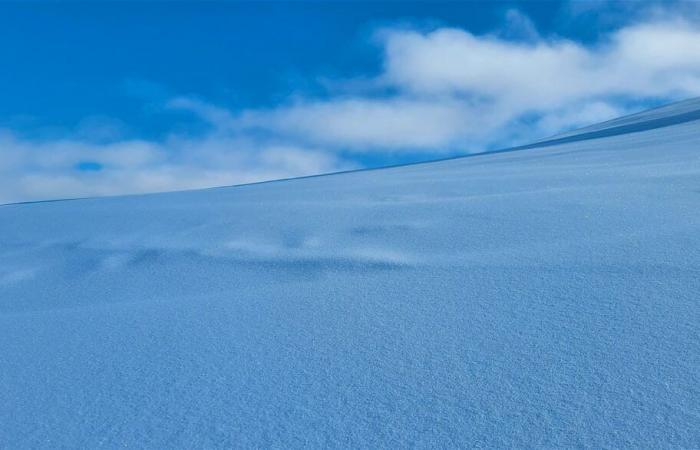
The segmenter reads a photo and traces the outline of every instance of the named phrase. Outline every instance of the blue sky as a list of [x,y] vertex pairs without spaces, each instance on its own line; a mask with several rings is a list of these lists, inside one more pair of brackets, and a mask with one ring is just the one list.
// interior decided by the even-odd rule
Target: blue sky
[[669,2],[294,2],[146,3],[124,2],[65,3],[0,3],[0,151],[0,201],[8,201],[187,189],[425,160],[510,146],[673,100],[700,95],[700,30],[696,4]]

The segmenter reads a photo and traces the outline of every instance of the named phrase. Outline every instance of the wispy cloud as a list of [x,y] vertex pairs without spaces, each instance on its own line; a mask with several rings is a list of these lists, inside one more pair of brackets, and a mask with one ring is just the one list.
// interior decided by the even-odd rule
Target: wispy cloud
[[332,152],[286,144],[262,144],[241,138],[213,135],[195,138],[174,134],[162,142],[131,140],[108,143],[97,143],[71,139],[56,141],[35,141],[22,139],[8,132],[1,132],[0,137],[0,203],[23,200],[137,193],[189,189],[244,183],[336,171],[355,167],[350,162],[342,160]]

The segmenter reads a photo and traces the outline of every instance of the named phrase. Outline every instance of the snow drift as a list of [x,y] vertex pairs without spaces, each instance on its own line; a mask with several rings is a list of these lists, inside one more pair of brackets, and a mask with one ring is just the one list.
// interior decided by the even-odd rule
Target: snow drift
[[7,205],[0,207],[0,448],[107,447],[447,447],[700,447],[700,100],[692,100],[574,132],[512,151],[407,166],[225,188],[164,194]]

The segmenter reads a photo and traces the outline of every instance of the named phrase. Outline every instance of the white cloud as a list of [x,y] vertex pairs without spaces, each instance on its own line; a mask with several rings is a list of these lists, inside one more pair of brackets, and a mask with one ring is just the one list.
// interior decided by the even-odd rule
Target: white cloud
[[[0,132],[0,203],[43,199],[153,192],[200,188],[245,183],[341,170],[354,167],[331,152],[288,145],[266,145],[225,136],[211,135],[200,138],[190,138],[174,135],[162,143],[133,140],[104,144],[98,144],[77,140],[69,140],[42,142],[21,139],[8,132]],[[79,170],[79,164],[88,162],[99,166],[101,170]]]
[[[410,31],[386,32],[386,71],[384,75],[388,82],[408,91],[422,95],[434,93],[458,93],[482,97],[487,96],[495,101],[528,109],[561,107],[563,103],[595,97],[621,95],[640,97],[658,96],[699,95],[700,91],[696,83],[700,78],[700,28],[680,19],[661,22],[640,24],[623,28],[591,48],[565,39],[540,39],[531,43],[517,43],[490,36],[476,36],[459,29],[439,29],[429,33]],[[679,79],[693,82],[679,83]]]
[[513,133],[508,129],[524,116],[537,116],[530,133],[522,138],[533,139],[574,126],[585,125],[580,119],[604,120],[625,109],[628,101],[675,99],[700,95],[700,27],[678,18],[639,24],[622,28],[589,47],[566,39],[540,37],[527,19],[510,10],[508,24],[530,37],[515,42],[498,33],[478,36],[461,29],[441,28],[428,32],[406,29],[385,29],[380,32],[384,53],[384,70],[374,81],[374,86],[389,89],[392,95],[378,98],[372,93],[362,96],[354,92],[350,99],[341,94],[324,100],[304,99],[272,109],[246,112],[228,122],[239,129],[261,129],[298,141],[358,151],[377,151],[420,150],[432,153],[480,150],[488,146],[512,144]]
[[541,119],[537,122],[535,128],[541,131],[541,137],[549,137],[563,130],[572,128],[578,128],[616,118],[633,112],[622,107],[618,107],[601,101],[599,102],[594,101],[580,105],[576,105],[573,107],[560,109],[557,114],[551,114],[543,115]]
[[383,77],[387,83],[397,86],[408,93],[423,96],[439,94],[448,95],[467,95],[490,100],[510,103],[535,102],[535,106],[554,104],[563,99],[569,100],[572,95],[579,96],[576,86],[580,86],[596,67],[590,66],[589,53],[578,45],[567,41],[524,43],[511,42],[490,36],[479,37],[459,29],[441,29],[425,34],[414,31],[391,32],[386,34],[386,71]]
[[354,98],[319,102],[304,102],[270,111],[250,111],[243,114],[236,122],[236,126],[245,129],[260,128],[272,130],[277,134],[293,139],[358,151],[371,151],[410,148],[429,148],[435,152],[445,151],[439,147],[451,145],[456,133],[478,133],[479,129],[473,128],[475,111],[463,102],[448,98],[438,101],[404,98],[390,99]]

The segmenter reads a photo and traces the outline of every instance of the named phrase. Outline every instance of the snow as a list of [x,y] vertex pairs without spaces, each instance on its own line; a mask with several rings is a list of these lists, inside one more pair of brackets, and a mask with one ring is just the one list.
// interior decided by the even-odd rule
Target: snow
[[0,448],[398,447],[700,447],[700,102],[695,100],[570,134],[521,150],[392,168],[189,192],[7,205],[0,207]]

